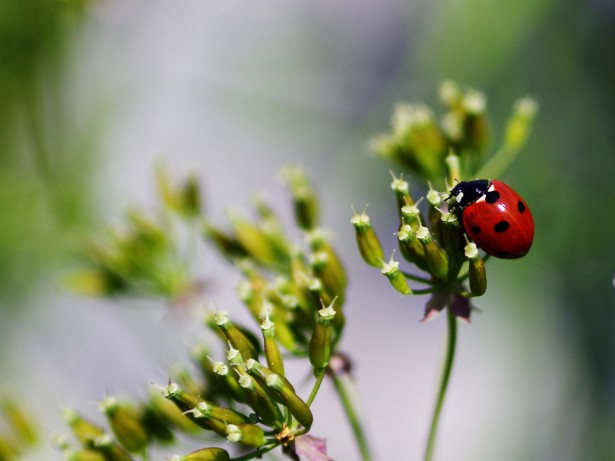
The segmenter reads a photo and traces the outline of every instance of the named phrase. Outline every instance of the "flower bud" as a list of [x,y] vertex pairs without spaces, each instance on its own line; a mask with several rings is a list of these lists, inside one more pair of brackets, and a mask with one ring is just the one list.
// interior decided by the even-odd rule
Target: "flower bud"
[[263,336],[264,348],[264,354],[269,368],[283,376],[285,373],[283,360],[275,336],[275,324],[270,320],[268,315],[260,325]]
[[188,393],[179,388],[175,383],[170,383],[167,387],[163,389],[163,396],[173,402],[183,413],[188,419],[201,428],[212,431],[220,435],[224,436],[226,432],[225,423],[216,419],[201,415],[201,417],[196,417],[192,411],[204,400],[199,397]]
[[228,441],[232,443],[241,443],[245,445],[252,446],[257,448],[263,445],[267,442],[263,429],[253,424],[246,424],[236,425],[228,424],[226,432]]
[[260,363],[252,359],[246,363],[248,372],[257,376],[264,381],[267,388],[272,391],[275,400],[285,406],[297,420],[301,424],[307,429],[311,427],[313,420],[312,413],[307,405],[296,393],[291,383],[284,377],[267,368],[263,367]]
[[485,149],[489,139],[489,126],[485,111],[486,99],[483,93],[476,91],[470,91],[465,94],[462,103],[465,117],[463,126],[464,136],[461,153],[465,147],[480,153]]
[[188,417],[186,417],[177,405],[168,399],[163,397],[157,389],[155,392],[151,391],[149,398],[149,404],[152,411],[159,415],[164,421],[188,434],[193,434],[200,430]]
[[425,258],[425,254],[423,246],[417,238],[415,233],[410,225],[404,224],[401,227],[397,234],[400,251],[402,255],[407,261],[412,262],[421,269],[427,271],[428,269]]
[[234,237],[236,240],[246,252],[248,256],[252,258],[258,263],[266,267],[279,262],[279,257],[266,234],[260,228],[250,221],[236,212],[230,212],[228,218],[231,224]]
[[93,442],[96,439],[105,435],[105,431],[101,428],[82,418],[80,414],[71,409],[65,409],[63,412],[63,417],[71,429],[75,437],[82,445],[87,446]]
[[263,423],[271,427],[281,428],[284,418],[278,406],[272,402],[269,395],[257,381],[239,367],[235,369],[240,374],[239,383],[247,392],[250,399],[250,405],[256,414]]
[[405,206],[414,204],[414,201],[412,197],[409,192],[409,185],[407,181],[403,180],[403,174],[398,178],[391,172],[393,179],[390,185],[391,188],[395,194],[396,198],[396,207],[400,214],[400,219],[402,219],[401,209]]
[[201,401],[192,410],[192,414],[197,418],[213,418],[228,424],[241,424],[249,422],[249,418],[235,410],[228,408],[218,406],[206,401]]
[[331,347],[331,323],[336,314],[332,304],[318,311],[317,323],[310,341],[309,352],[309,358],[313,368],[314,375],[318,376],[325,372],[330,357]]
[[258,357],[259,349],[254,345],[258,343],[255,339],[251,339],[246,332],[241,330],[230,321],[226,312],[224,311],[217,311],[214,316],[215,323],[218,325],[231,345],[238,350],[244,358],[253,358]]
[[114,397],[108,397],[100,404],[100,409],[106,416],[112,431],[118,442],[128,451],[132,453],[142,453],[148,442],[148,434],[143,425],[140,416],[135,408],[129,405],[118,402]]
[[15,402],[10,400],[4,400],[2,403],[2,410],[7,421],[11,428],[21,441],[27,444],[32,445],[36,443],[38,439],[37,430],[34,423],[29,414],[27,414],[24,408],[23,408]]
[[213,362],[211,365],[213,373],[221,378],[220,386],[222,387],[224,395],[230,395],[234,399],[240,402],[247,403],[249,402],[249,397],[245,389],[240,386],[235,374],[231,373],[228,366],[222,362]]
[[[107,457],[102,453],[98,451],[87,449],[83,449],[79,450],[69,450],[64,453],[64,459],[67,461],[106,461]],[[2,458],[0,459],[6,459]],[[11,458],[6,458],[7,459]]]
[[441,217],[442,227],[442,236],[443,234],[442,243],[444,248],[451,254],[456,254],[463,248],[465,241],[465,235],[458,222],[456,215],[453,213],[447,212],[443,212]]
[[170,461],[229,461],[230,457],[227,451],[221,448],[212,447],[200,449],[185,455],[176,455],[172,457]]
[[207,240],[213,243],[219,252],[229,260],[233,261],[239,258],[243,258],[247,256],[247,252],[235,238],[225,233],[209,223],[205,222],[203,225],[203,234]]
[[382,261],[381,273],[386,276],[391,284],[397,291],[403,295],[408,295],[413,293],[409,286],[406,279],[402,273],[399,268],[399,262],[394,260],[392,255],[388,263]]
[[529,98],[524,98],[516,101],[513,113],[508,122],[505,133],[504,146],[510,150],[515,151],[521,148],[525,143],[529,134],[533,121],[538,111],[538,104],[533,100]]
[[474,243],[470,242],[465,246],[465,254],[469,261],[469,269],[468,267],[470,290],[474,296],[481,296],[486,292],[487,284],[486,270],[484,262],[480,256],[477,248]]
[[360,253],[366,263],[370,265],[378,268],[382,267],[382,262],[384,258],[384,254],[379,240],[370,223],[369,217],[365,212],[365,211],[359,214],[355,211],[351,221],[355,229],[356,239]]
[[448,272],[448,260],[445,252],[433,239],[427,228],[422,225],[417,232],[417,237],[423,245],[425,253],[425,258],[430,271],[434,276],[441,279],[445,278]]
[[297,224],[301,229],[308,230],[313,229],[318,226],[319,212],[319,205],[317,195],[307,175],[303,169],[293,166],[288,166],[282,170],[281,174],[291,192],[293,202],[295,219]]

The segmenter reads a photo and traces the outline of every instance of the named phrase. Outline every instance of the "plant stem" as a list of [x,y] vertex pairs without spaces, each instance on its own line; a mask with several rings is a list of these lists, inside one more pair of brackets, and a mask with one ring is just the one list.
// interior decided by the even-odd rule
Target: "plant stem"
[[325,375],[324,371],[316,377],[316,380],[313,386],[313,388],[307,401],[306,402],[306,403],[309,407],[313,401],[314,400],[322,382]]
[[448,331],[446,351],[443,366],[439,389],[435,404],[429,435],[425,452],[424,461],[431,461],[433,457],[437,429],[444,400],[447,390],[450,376],[454,360],[456,347],[457,327],[456,319],[449,306],[447,309]]
[[348,394],[347,387],[347,383],[333,372],[331,375],[332,377],[335,388],[341,401],[350,424],[357,444],[361,454],[361,461],[370,461],[373,459],[370,451],[367,442],[364,432],[357,414]]

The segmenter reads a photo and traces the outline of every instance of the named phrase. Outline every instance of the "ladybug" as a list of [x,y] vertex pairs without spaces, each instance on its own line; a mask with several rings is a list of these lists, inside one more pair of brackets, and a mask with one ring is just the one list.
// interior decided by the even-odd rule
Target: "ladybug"
[[522,257],[528,252],[532,244],[534,235],[534,222],[528,206],[521,196],[509,186],[502,182],[495,180],[484,180],[463,181],[457,184],[451,191],[449,198],[454,198],[455,202],[451,207],[468,236],[486,253],[499,258],[513,259]]

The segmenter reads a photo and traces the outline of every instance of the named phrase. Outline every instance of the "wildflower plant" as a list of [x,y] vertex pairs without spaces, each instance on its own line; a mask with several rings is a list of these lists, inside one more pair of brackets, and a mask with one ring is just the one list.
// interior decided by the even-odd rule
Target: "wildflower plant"
[[402,166],[425,185],[425,196],[417,200],[411,195],[409,182],[401,175],[393,175],[391,185],[399,218],[396,229],[398,252],[392,251],[388,260],[366,211],[354,211],[351,221],[354,227],[359,252],[366,263],[379,269],[396,291],[403,295],[428,295],[422,321],[433,319],[440,311],[447,311],[448,337],[442,374],[425,452],[425,460],[432,460],[438,423],[455,355],[458,318],[469,321],[473,308],[470,299],[483,295],[488,287],[485,263],[488,258],[467,236],[456,209],[458,205],[451,193],[452,188],[462,181],[499,176],[515,157],[525,142],[537,110],[537,104],[528,97],[517,101],[507,124],[500,148],[490,157],[487,153],[491,135],[486,108],[486,96],[475,90],[463,91],[454,81],[444,81],[440,88],[440,99],[446,111],[439,119],[428,106],[413,104],[400,104],[395,108],[391,122],[391,131],[372,140],[372,147],[379,156]]
[[[198,195],[198,185],[192,178],[178,187],[172,187],[164,174],[158,177],[164,213],[183,222],[186,228],[197,231],[242,274],[237,289],[238,298],[245,306],[253,325],[244,325],[213,304],[198,316],[204,328],[213,332],[219,344],[197,343],[191,353],[197,373],[181,366],[172,371],[166,384],[155,387],[145,401],[108,395],[99,406],[106,418],[108,429],[86,419],[74,409],[65,410],[64,415],[78,445],[59,438],[56,446],[72,461],[92,460],[127,461],[137,458],[146,459],[153,444],[172,444],[178,435],[203,438],[203,431],[212,444],[187,454],[173,456],[172,461],[234,460],[241,461],[258,458],[279,447],[292,459],[328,460],[324,440],[308,435],[314,419],[311,407],[325,376],[331,376],[355,429],[360,447],[367,453],[367,446],[345,390],[348,378],[344,357],[336,351],[344,326],[344,301],[347,282],[345,270],[327,232],[319,226],[319,204],[316,192],[304,171],[297,167],[287,167],[281,172],[291,194],[295,221],[302,237],[298,243],[285,231],[281,220],[268,203],[260,197],[254,199],[255,220],[235,212],[228,214],[228,227],[217,226],[203,215]],[[196,283],[188,265],[176,265],[178,244],[168,215],[157,226],[130,215],[128,232],[112,234],[105,245],[85,246],[87,268],[69,281],[79,292],[102,296],[155,296],[174,302]],[[292,382],[286,372],[285,363],[290,357],[305,363],[305,371],[311,375],[311,391]],[[162,281],[172,274],[175,282],[169,286]],[[237,448],[214,446],[226,441]]]

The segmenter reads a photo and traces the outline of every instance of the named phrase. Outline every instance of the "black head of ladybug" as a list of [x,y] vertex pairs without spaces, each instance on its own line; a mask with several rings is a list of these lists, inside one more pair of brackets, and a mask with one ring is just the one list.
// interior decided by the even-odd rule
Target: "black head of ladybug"
[[[463,181],[457,184],[450,192],[449,198],[454,198],[455,202],[451,207],[452,211],[460,218],[463,209],[478,201],[483,198],[489,202],[490,202],[490,193],[497,194],[497,192],[489,190],[493,181],[480,179],[481,180]],[[493,201],[497,200],[497,197],[493,196]]]

